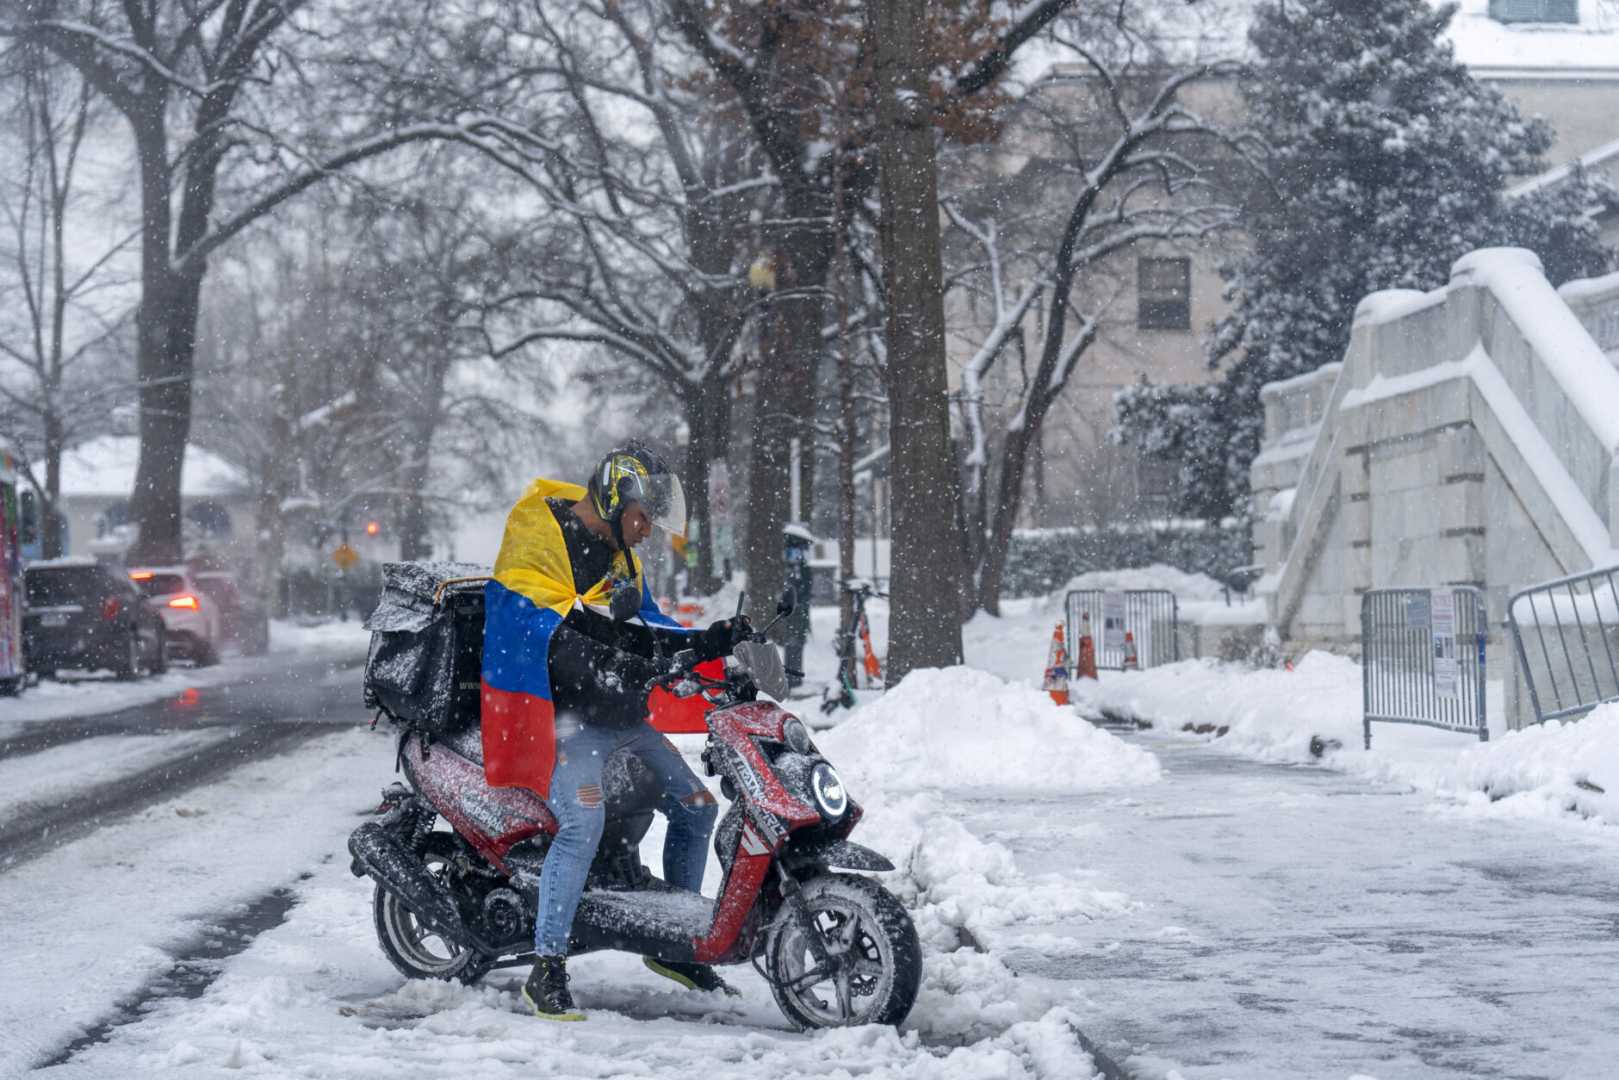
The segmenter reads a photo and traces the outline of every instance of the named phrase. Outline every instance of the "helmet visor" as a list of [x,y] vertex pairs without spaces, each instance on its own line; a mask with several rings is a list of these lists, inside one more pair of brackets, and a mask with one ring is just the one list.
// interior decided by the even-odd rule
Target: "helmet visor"
[[678,477],[671,473],[636,477],[637,482],[624,492],[627,508],[630,503],[637,504],[653,525],[675,535],[684,536],[687,526],[687,509],[682,486]]

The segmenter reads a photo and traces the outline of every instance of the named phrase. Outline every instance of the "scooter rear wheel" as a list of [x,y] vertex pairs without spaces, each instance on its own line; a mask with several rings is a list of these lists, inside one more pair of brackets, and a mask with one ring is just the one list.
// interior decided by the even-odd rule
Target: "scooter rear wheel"
[[[466,984],[476,983],[492,966],[492,961],[477,951],[448,940],[421,924],[397,896],[378,885],[374,895],[374,922],[381,949],[396,969],[410,978],[449,980],[454,979]],[[454,854],[454,841],[447,833],[429,833],[422,856],[429,873],[442,879],[447,878]]]
[[897,1025],[907,1016],[915,1002],[922,973],[922,950],[911,918],[896,898],[874,880],[849,874],[825,873],[802,885],[801,893],[812,922],[832,960],[832,970],[820,970],[799,919],[787,917],[765,945],[774,998],[785,1015],[803,1029],[874,1024]]

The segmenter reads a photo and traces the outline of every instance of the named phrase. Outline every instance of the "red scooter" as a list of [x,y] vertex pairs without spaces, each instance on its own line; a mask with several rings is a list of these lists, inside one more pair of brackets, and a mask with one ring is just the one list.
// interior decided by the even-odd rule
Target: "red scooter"
[[[873,879],[836,870],[889,871],[888,859],[847,839],[862,813],[799,719],[758,694],[786,698],[786,677],[778,649],[760,631],[737,647],[720,672],[700,673],[690,654],[677,655],[661,685],[680,698],[706,698],[708,738],[702,761],[731,803],[715,833],[715,847],[723,872],[717,901],[675,887],[650,874],[637,854],[659,794],[649,770],[631,755],[610,759],[603,780],[608,821],[572,928],[571,954],[611,948],[664,960],[722,965],[752,962],[788,1019],[802,1028],[901,1023],[914,1004],[921,976],[921,949],[911,917],[895,898]],[[458,733],[429,740],[406,730],[398,757],[408,781],[385,790],[379,819],[360,826],[349,839],[353,873],[375,879],[374,914],[379,943],[391,962],[408,977],[476,981],[492,968],[530,963],[539,874],[557,824],[542,800],[527,790],[486,785],[478,727],[471,723]],[[441,816],[452,831],[434,829]],[[792,610],[786,597],[778,613]]]

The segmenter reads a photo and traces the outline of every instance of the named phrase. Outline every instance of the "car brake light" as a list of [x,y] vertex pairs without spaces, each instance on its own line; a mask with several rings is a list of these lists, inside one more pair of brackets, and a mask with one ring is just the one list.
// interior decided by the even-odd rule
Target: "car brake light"
[[167,607],[194,610],[200,610],[200,605],[197,597],[190,595],[182,595],[170,599],[167,603]]
[[109,621],[116,619],[120,613],[122,607],[120,599],[116,597],[109,597],[104,602],[102,610],[102,616],[104,620]]

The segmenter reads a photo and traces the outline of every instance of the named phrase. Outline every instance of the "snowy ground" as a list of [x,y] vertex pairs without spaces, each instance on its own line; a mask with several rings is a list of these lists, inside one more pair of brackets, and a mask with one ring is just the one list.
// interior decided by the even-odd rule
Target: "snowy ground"
[[[678,1069],[708,1076],[1083,1077],[1093,1073],[1066,1002],[1075,991],[1053,981],[1016,977],[981,942],[1004,927],[1054,918],[1107,918],[1129,906],[1115,892],[1077,887],[1071,877],[1021,872],[1007,848],[978,838],[955,822],[953,805],[931,784],[856,787],[871,812],[862,836],[906,865],[889,883],[910,905],[929,954],[922,997],[904,1029],[801,1034],[790,1031],[761,980],[744,968],[729,973],[744,993],[740,1000],[677,991],[625,956],[589,956],[573,963],[576,993],[593,1017],[582,1029],[544,1025],[521,1013],[515,994],[522,972],[496,972],[479,987],[403,984],[374,944],[369,885],[349,875],[342,841],[390,777],[392,743],[381,735],[349,730],[294,756],[248,767],[228,783],[178,799],[0,877],[0,907],[30,912],[10,967],[26,974],[0,990],[0,1026],[29,1032],[27,1040],[0,1048],[0,1070],[45,1058],[105,1016],[108,1003],[171,968],[199,927],[194,913],[229,911],[283,886],[298,896],[284,923],[262,931],[195,1000],[171,996],[143,1004],[140,1016],[42,1075],[441,1076],[468,1070],[484,1076],[610,1077]],[[1111,767],[1051,781],[1051,790],[1078,794],[1154,779],[1153,757],[1083,723],[1038,693],[960,670],[915,681],[826,736],[829,751],[859,776],[858,760],[892,746],[894,722],[911,722],[941,696],[988,692],[1032,726],[1008,753],[1030,762],[1052,738]],[[1006,762],[961,758],[943,764],[957,781],[982,791],[1004,791]],[[86,929],[76,896],[86,892],[140,902]],[[42,1012],[41,995],[61,985],[70,988]],[[701,742],[683,737],[682,748],[694,757]],[[646,849],[658,850],[657,825]]]
[[[1194,662],[1082,686],[1079,709],[1060,709],[1035,688],[1061,604],[1053,599],[1010,603],[1002,620],[980,615],[965,630],[969,669],[918,673],[816,736],[868,811],[857,837],[900,865],[885,881],[911,909],[925,947],[926,977],[916,1009],[899,1031],[790,1032],[760,979],[744,968],[726,972],[744,993],[738,1000],[679,991],[621,955],[584,956],[571,965],[587,1025],[545,1025],[522,1014],[514,996],[522,971],[493,972],[478,988],[404,983],[376,949],[368,884],[349,875],[342,841],[392,777],[392,741],[352,725],[284,756],[245,765],[222,781],[150,807],[1,874],[0,1025],[0,1076],[49,1060],[44,1076],[607,1077],[655,1075],[1066,1079],[1094,1074],[1094,1044],[1136,1076],[1158,1078],[1602,1076],[1619,1052],[1619,959],[1609,907],[1619,888],[1619,806],[1619,708],[1578,723],[1479,743],[1446,733],[1378,726],[1372,752],[1360,748],[1358,668],[1334,657],[1307,655],[1291,673]],[[62,798],[72,787],[72,757],[62,747],[0,762],[0,823],[19,799]],[[831,679],[834,609],[817,609],[807,665],[812,686]],[[1151,731],[1114,734],[1080,718],[1102,710],[1152,721]],[[150,743],[74,742],[87,754],[151,761]],[[881,653],[888,609],[879,601],[870,616]],[[234,934],[244,941],[210,960],[209,943]],[[821,720],[813,698],[794,704]]]

